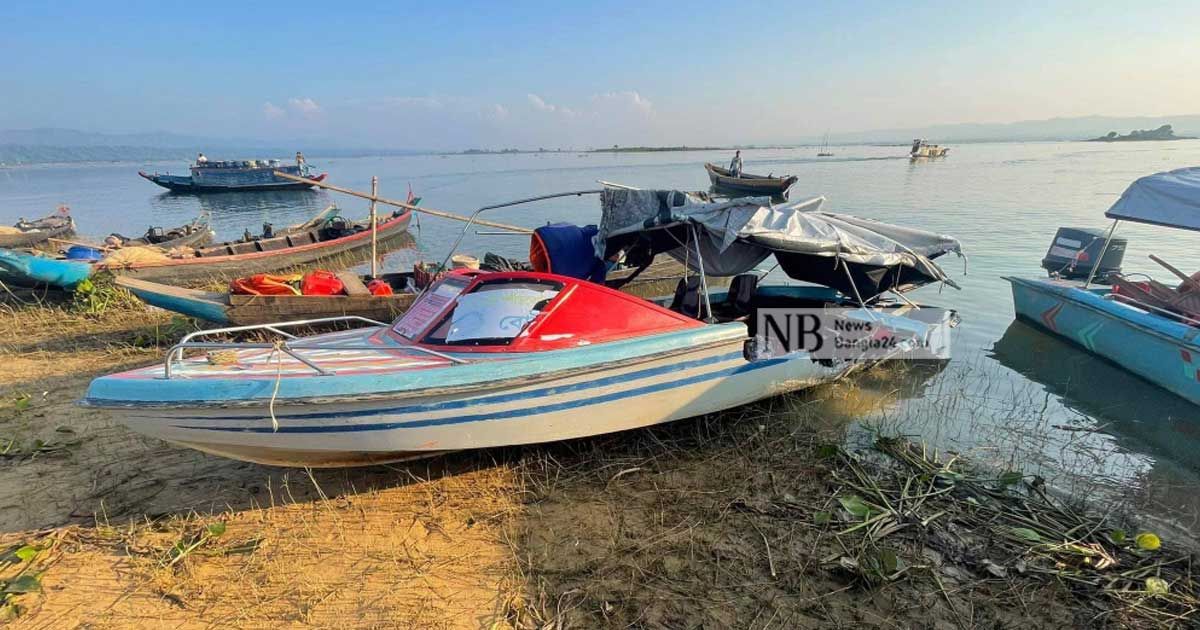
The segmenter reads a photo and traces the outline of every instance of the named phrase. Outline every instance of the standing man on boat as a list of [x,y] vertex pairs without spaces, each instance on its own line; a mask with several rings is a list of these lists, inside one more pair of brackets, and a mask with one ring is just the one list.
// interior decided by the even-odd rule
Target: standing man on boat
[[296,163],[299,168],[303,171],[305,159],[301,151],[297,151],[296,156]]
[[208,158],[201,152],[197,156],[196,163],[199,165],[203,165],[208,162]]
[[740,150],[736,150],[733,158],[730,163],[729,171],[733,177],[741,177],[743,166],[742,160],[740,156]]

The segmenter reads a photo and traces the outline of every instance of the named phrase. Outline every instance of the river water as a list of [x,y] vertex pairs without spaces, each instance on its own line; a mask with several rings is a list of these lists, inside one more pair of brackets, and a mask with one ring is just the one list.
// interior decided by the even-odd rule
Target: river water
[[[876,431],[908,434],[939,449],[965,452],[999,466],[1041,475],[1060,488],[1097,499],[1118,498],[1183,531],[1200,531],[1200,409],[1117,368],[1014,320],[1007,275],[1043,275],[1038,266],[1058,226],[1107,227],[1103,212],[1133,179],[1153,172],[1200,164],[1200,140],[1159,143],[1025,143],[967,144],[954,147],[946,160],[909,162],[905,147],[835,146],[833,158],[815,158],[815,148],[745,151],[747,172],[798,175],[791,199],[823,195],[833,210],[950,234],[961,240],[970,261],[940,260],[963,290],[924,288],[913,294],[918,300],[957,309],[962,317],[951,362],[937,369],[886,370],[847,388],[813,394],[817,414],[848,417],[860,435]],[[597,188],[598,179],[635,186],[696,190],[708,187],[704,161],[727,162],[727,153],[700,151],[634,154],[557,153],[309,159],[337,185],[368,191],[372,174],[379,177],[381,195],[403,199],[410,185],[424,205],[465,214],[483,205],[550,193]],[[365,201],[318,191],[224,194],[203,196],[171,195],[135,175],[137,170],[185,172],[185,164],[91,163],[0,168],[0,225],[49,213],[59,203],[69,204],[84,236],[101,237],[113,231],[138,236],[150,225],[174,226],[208,210],[219,237],[233,238],[268,221],[278,226],[301,222],[335,201],[347,217],[365,215]],[[1200,235],[1124,223],[1117,234],[1130,239],[1124,269],[1170,278],[1146,256],[1152,252],[1190,272],[1200,269]],[[599,204],[593,195],[497,210],[491,219],[531,227],[550,221],[597,222]],[[386,268],[405,269],[416,259],[441,259],[462,225],[426,216],[416,228],[417,248],[388,255]],[[461,250],[524,257],[528,240],[519,236],[470,234]]]

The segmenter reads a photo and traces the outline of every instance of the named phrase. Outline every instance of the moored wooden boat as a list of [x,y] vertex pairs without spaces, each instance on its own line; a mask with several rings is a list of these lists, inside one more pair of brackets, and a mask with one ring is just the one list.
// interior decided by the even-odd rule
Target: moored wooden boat
[[173,192],[193,193],[293,189],[309,189],[311,185],[288,180],[275,176],[275,170],[321,182],[326,178],[325,172],[315,176],[310,168],[298,155],[298,164],[282,165],[279,160],[208,161],[194,163],[189,168],[191,174],[184,176],[138,171],[139,176]]
[[[389,321],[407,310],[417,295],[405,292],[412,272],[382,274],[380,278],[392,286],[395,294],[388,296],[363,295],[308,296],[302,295],[247,295],[221,291],[208,291],[151,282],[128,276],[117,276],[116,282],[150,305],[222,325],[255,325],[278,321],[344,316],[356,316],[379,321]],[[670,295],[685,272],[683,265],[664,256],[626,284],[634,269],[618,269],[609,274],[606,285],[619,286],[622,292],[646,299]],[[716,289],[727,287],[731,279],[714,277],[709,282],[710,287]],[[369,276],[362,276],[363,283],[370,281]]]
[[33,221],[20,220],[12,227],[0,232],[0,248],[11,248],[15,249],[33,247],[41,245],[53,238],[64,238],[73,234],[75,227],[73,218],[66,212],[64,207],[55,213]]
[[[371,249],[371,230],[360,224],[345,224],[349,228],[322,227],[244,242],[228,242],[197,249],[186,257],[124,264],[99,263],[96,269],[152,281],[165,281],[183,285],[196,284],[291,268],[326,261],[360,257]],[[405,238],[412,215],[410,210],[393,214],[378,224],[377,235],[380,251],[384,252]]]
[[736,177],[728,170],[707,162],[705,168],[714,187],[731,191],[778,197],[786,197],[788,189],[798,180],[796,176],[777,177],[765,176],[744,173],[740,176]]
[[[71,289],[90,276],[100,261],[87,259],[73,259],[69,256],[56,256],[32,250],[26,251],[0,249],[0,282],[16,287],[49,287],[61,289]],[[195,247],[208,242],[214,235],[204,214],[189,223],[173,229],[150,228],[144,236],[134,239],[116,238],[121,243],[119,248],[100,246],[90,253],[99,254],[103,249],[110,252],[136,248],[149,247],[164,251]],[[89,247],[78,242],[76,246]]]

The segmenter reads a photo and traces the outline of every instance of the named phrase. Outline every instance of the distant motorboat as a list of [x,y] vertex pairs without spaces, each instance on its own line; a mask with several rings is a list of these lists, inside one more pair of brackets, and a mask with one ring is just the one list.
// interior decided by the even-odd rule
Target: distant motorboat
[[327,174],[323,173],[314,176],[312,168],[298,156],[296,164],[285,165],[278,159],[218,161],[199,160],[189,167],[190,175],[182,176],[138,171],[140,176],[156,184],[174,192],[199,193],[213,192],[294,189],[309,189],[311,184],[297,182],[277,177],[275,171],[306,178],[317,182],[325,180]]
[[928,144],[924,139],[914,139],[910,152],[910,159],[934,158],[945,157],[949,150],[949,147],[944,147],[934,144]]

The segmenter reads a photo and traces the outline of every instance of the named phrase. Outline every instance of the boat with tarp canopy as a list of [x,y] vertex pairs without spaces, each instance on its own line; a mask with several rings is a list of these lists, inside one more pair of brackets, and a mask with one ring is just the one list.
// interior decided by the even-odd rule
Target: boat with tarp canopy
[[951,236],[825,211],[826,200],[821,197],[774,206],[768,198],[754,197],[720,201],[701,194],[677,191],[607,188],[602,196],[602,217],[597,254],[607,259],[620,253],[636,258],[663,252],[709,276],[734,276],[749,272],[773,254],[781,270],[793,279],[834,288],[846,295],[866,302],[887,291],[902,292],[936,281],[959,288],[933,260],[951,252],[962,256],[961,244]]
[[[1150,258],[1164,267],[1181,282],[1173,287],[1148,276],[1110,273],[1104,277],[1109,286],[1092,284],[1100,265],[1094,266],[1086,281],[1074,281],[1052,275],[1048,278],[1005,277],[1012,286],[1016,317],[1069,341],[1199,405],[1200,401],[1200,272],[1190,276],[1153,254]],[[1113,221],[1098,258],[1102,260],[1120,222],[1126,221],[1200,232],[1200,167],[1190,167],[1145,176],[1133,182],[1104,214]]]

